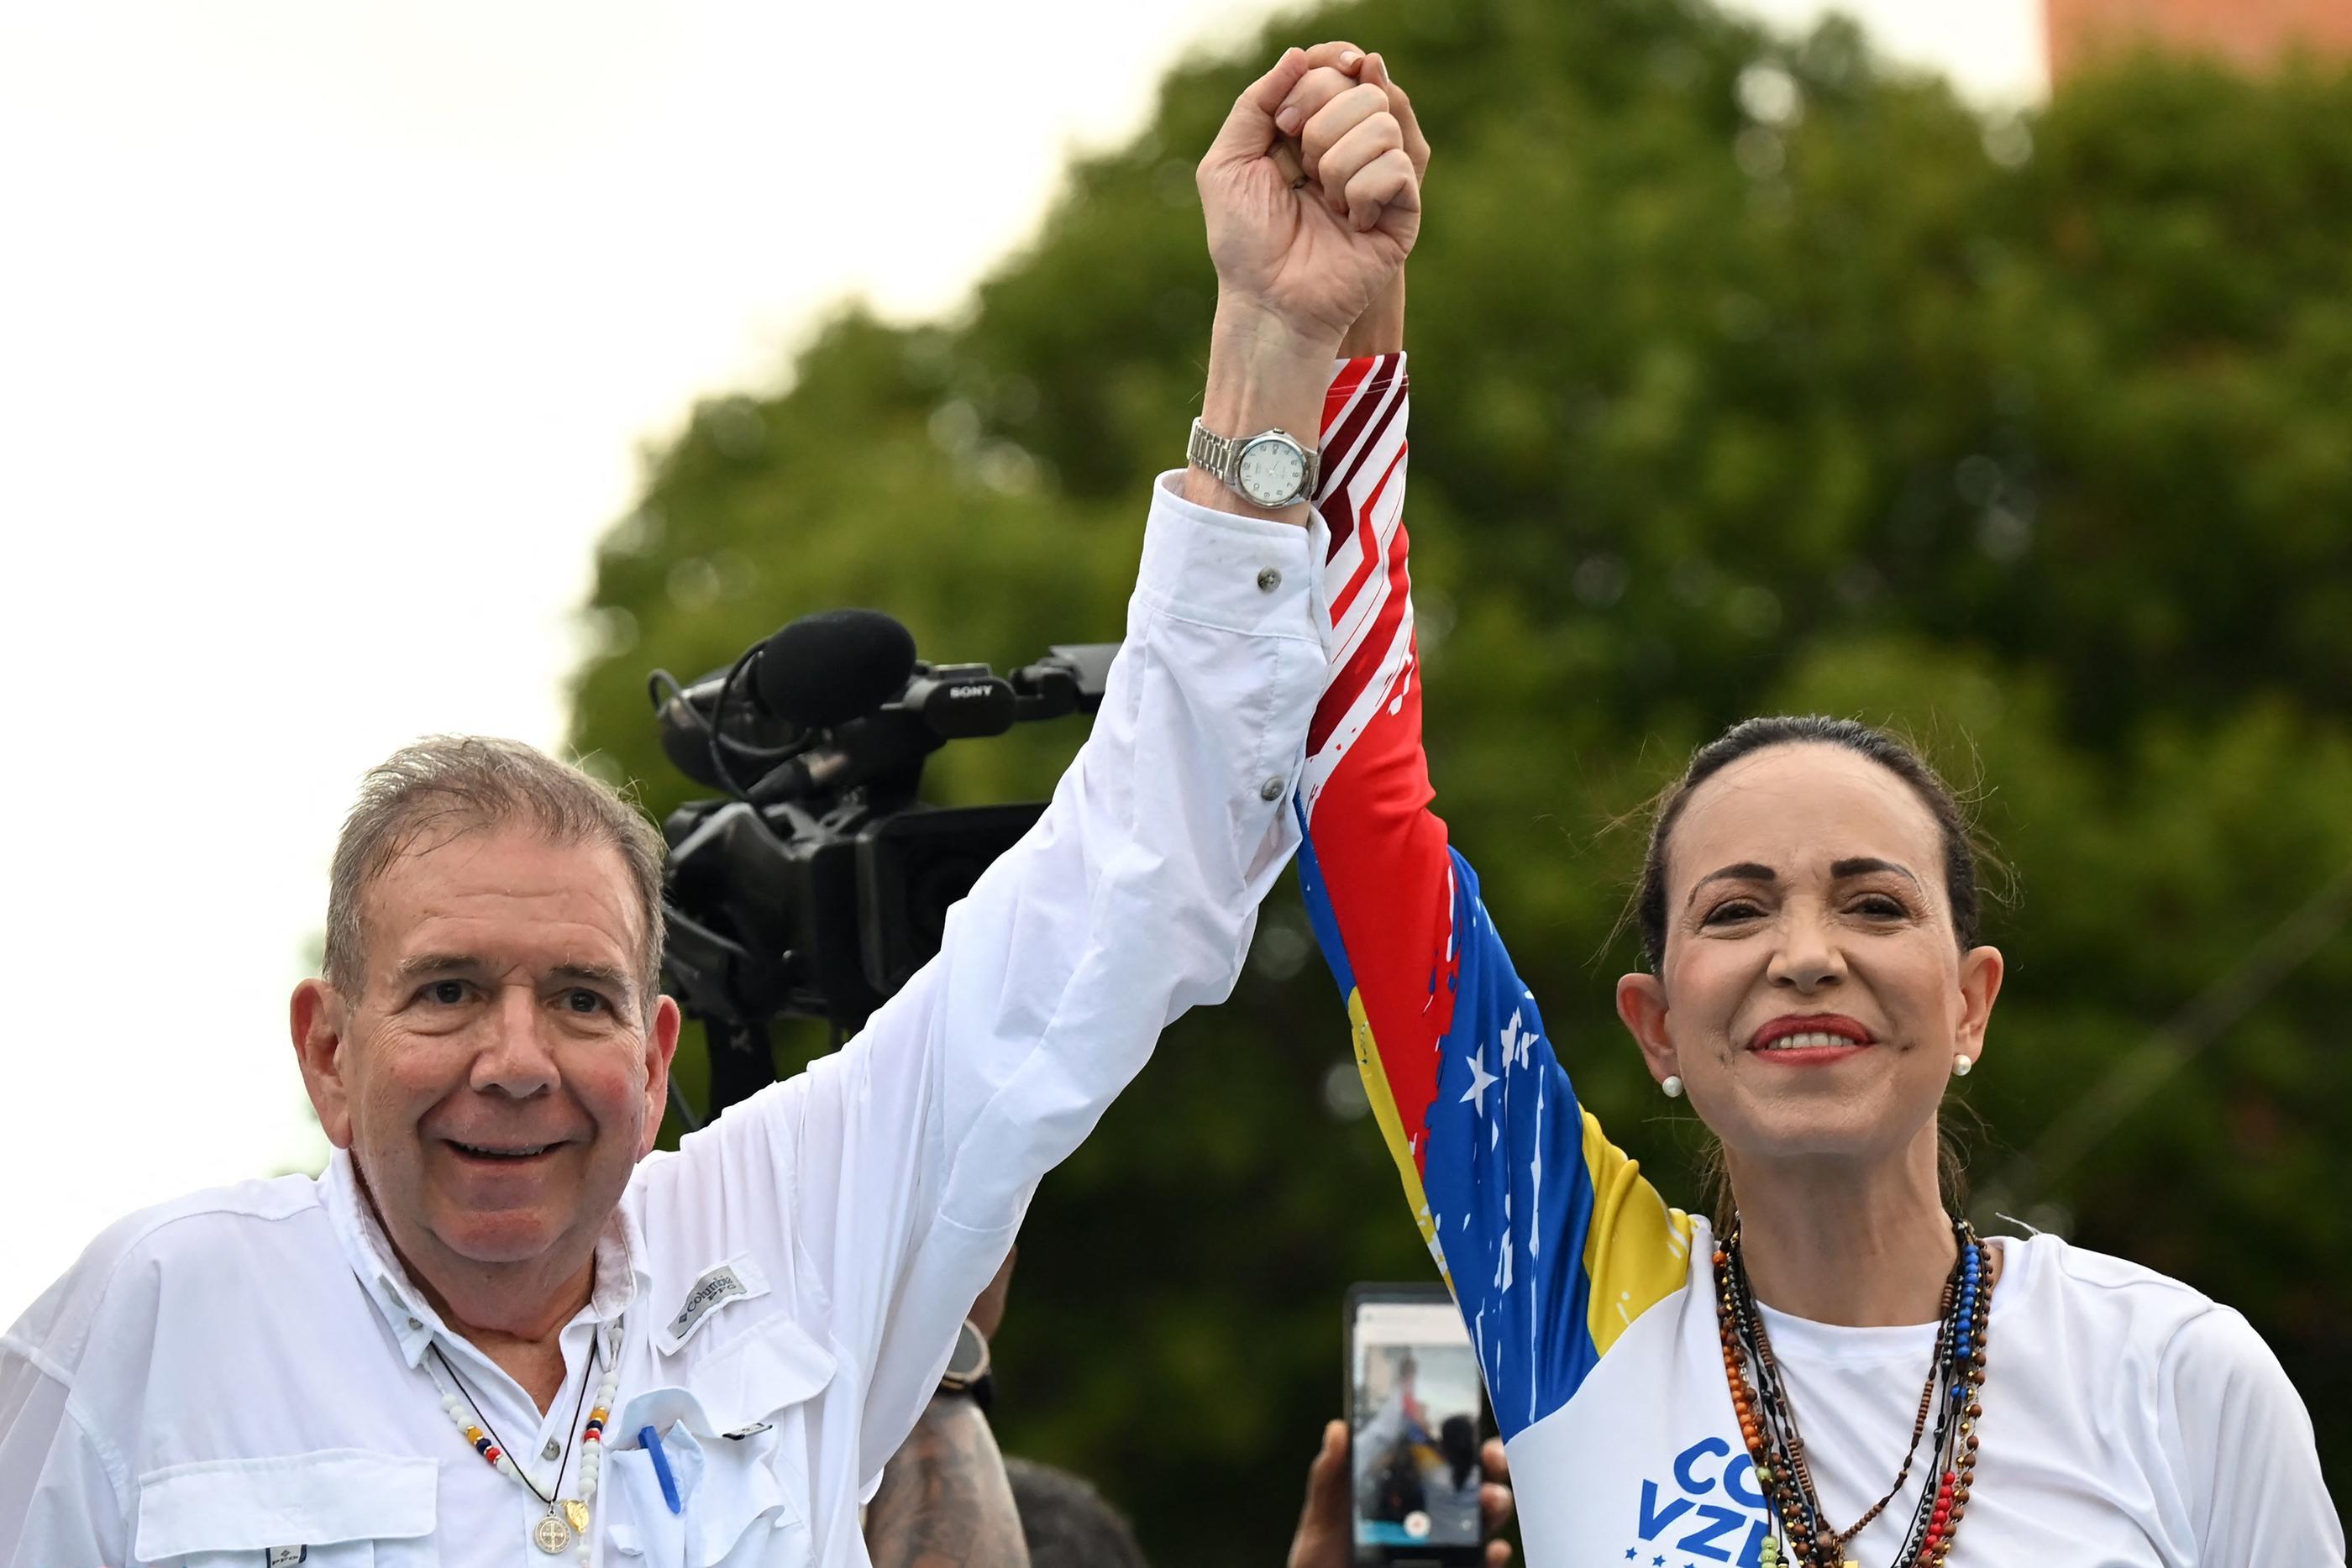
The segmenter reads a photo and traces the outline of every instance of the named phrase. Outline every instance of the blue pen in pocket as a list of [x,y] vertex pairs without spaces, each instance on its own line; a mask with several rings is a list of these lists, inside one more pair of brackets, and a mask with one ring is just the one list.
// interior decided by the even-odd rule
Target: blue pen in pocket
[[638,1437],[641,1446],[649,1453],[658,1483],[667,1507],[674,1515],[682,1514],[682,1504],[674,1477],[661,1445],[658,1434],[653,1427],[647,1426],[641,1429]]

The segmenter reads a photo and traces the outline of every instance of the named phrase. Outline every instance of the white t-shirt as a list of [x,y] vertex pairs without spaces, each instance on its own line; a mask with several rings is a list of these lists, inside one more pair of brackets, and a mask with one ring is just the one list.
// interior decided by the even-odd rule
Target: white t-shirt
[[[2044,1236],[1995,1239],[2004,1261],[1992,1302],[1978,1471],[1952,1556],[1955,1564],[2048,1564],[2052,1568],[2260,1568],[2343,1563],[2344,1541],[2317,1470],[2309,1418],[2273,1356],[2239,1313],[2150,1270]],[[1636,1318],[1565,1405],[1517,1433],[1508,1447],[1532,1568],[1667,1568],[1758,1562],[1767,1514],[1732,1414],[1721,1360],[1706,1222],[1694,1218],[1689,1284]],[[1817,1494],[1835,1528],[1850,1526],[1892,1483],[1911,1435],[1937,1327],[1850,1328],[1798,1320],[1766,1308],[1765,1323],[1804,1436]],[[1931,1473],[1925,1451],[1911,1478],[1885,1512],[1848,1546],[1864,1565],[1893,1562]]]
[[[595,1562],[616,1568],[863,1563],[857,1510],[936,1386],[964,1312],[1003,1259],[1038,1178],[1079,1143],[1177,1014],[1227,995],[1247,951],[1256,909],[1298,836],[1284,804],[1326,663],[1317,572],[1322,532],[1198,508],[1176,496],[1167,476],[1157,488],[1126,639],[1090,736],[1042,820],[950,913],[944,948],[847,1046],[638,1166],[600,1249],[593,1300],[561,1333],[568,1383],[548,1412],[435,1313],[383,1241],[341,1155],[324,1176],[247,1184],[153,1208],[112,1226],[0,1342],[0,1568],[248,1568],[299,1560],[309,1568],[556,1567],[530,1539],[547,1509],[476,1455],[445,1412],[432,1350],[446,1356],[513,1457],[547,1491],[575,1498],[590,1340],[616,1337],[620,1374],[590,1533]],[[674,1507],[641,1435],[650,1427],[672,1477]]]
[[[1333,622],[1333,678],[1313,726],[1297,810],[1308,831],[1298,862],[1310,917],[1348,1008],[1368,1099],[1405,1186],[1408,1206],[1465,1320],[1508,1451],[1530,1568],[1686,1568],[1759,1563],[1768,1515],[1734,1416],[1720,1354],[1706,1223],[1670,1207],[1578,1101],[1564,1060],[1486,913],[1476,873],[1431,809],[1403,507],[1409,391],[1402,355],[1347,366],[1326,402],[1361,455],[1328,468],[1318,505],[1333,534],[1326,586]],[[2006,1269],[1994,1292],[1978,1471],[1950,1560],[1961,1568],[2339,1568],[2344,1539],[2319,1471],[2309,1418],[2274,1359],[2239,1314],[2148,1270],[2039,1237],[2003,1242]],[[1767,1322],[1833,1529],[1852,1525],[1895,1479],[1928,1368],[1933,1328],[1843,1329],[1772,1316]],[[1874,1567],[1893,1560],[1928,1472],[1923,1462],[1894,1505],[1853,1543],[1853,1559]],[[1567,865],[1511,868],[1517,875],[1573,874]],[[1618,1041],[1613,1021],[1587,1038]]]

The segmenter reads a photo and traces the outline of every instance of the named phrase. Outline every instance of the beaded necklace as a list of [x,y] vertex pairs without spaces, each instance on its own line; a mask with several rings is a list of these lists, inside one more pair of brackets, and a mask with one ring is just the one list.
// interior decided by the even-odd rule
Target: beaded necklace
[[[572,1546],[583,1565],[590,1560],[594,1501],[600,1479],[603,1432],[618,1388],[620,1323],[617,1319],[611,1327],[610,1365],[600,1385],[585,1426],[580,1429],[581,1457],[574,1497],[558,1500],[563,1470],[569,1467],[572,1441],[569,1437],[553,1483],[548,1491],[541,1491],[507,1451],[436,1343],[430,1350],[455,1391],[444,1388],[443,1406],[467,1442],[493,1469],[523,1485],[548,1511],[530,1533],[534,1544],[543,1552],[555,1555]],[[579,1424],[580,1406],[587,1403],[588,1383],[595,1375],[601,1341],[593,1335],[572,1426]]]
[[1831,1529],[1818,1499],[1793,1411],[1748,1281],[1736,1223],[1713,1255],[1723,1356],[1733,1407],[1776,1531],[1762,1542],[1761,1568],[1859,1568],[1845,1553],[1846,1543],[1883,1512],[1907,1479],[1934,1406],[1936,1437],[1927,1452],[1940,1474],[1936,1486],[1925,1490],[1892,1568],[1943,1568],[1969,1498],[1976,1460],[1991,1291],[1989,1249],[1962,1218],[1953,1222],[1959,1255],[1945,1288],[1937,1340],[1911,1444],[1893,1486],[1853,1526],[1841,1532]]

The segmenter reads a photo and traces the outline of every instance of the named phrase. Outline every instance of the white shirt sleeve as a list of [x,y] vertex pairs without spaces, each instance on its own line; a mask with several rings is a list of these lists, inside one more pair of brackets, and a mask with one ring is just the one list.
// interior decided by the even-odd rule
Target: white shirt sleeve
[[701,1230],[723,1213],[728,1244],[790,1248],[790,1273],[826,1295],[826,1324],[844,1374],[864,1379],[858,1480],[867,1490],[925,1406],[969,1305],[1003,1260],[1039,1177],[1071,1153],[1146,1060],[1161,1030],[1188,1009],[1229,996],[1250,943],[1257,906],[1297,846],[1300,830],[1287,802],[1301,768],[1307,728],[1325,680],[1327,618],[1320,602],[1325,530],[1248,518],[1185,503],[1163,476],[1155,491],[1124,643],[1090,734],[1040,821],[950,915],[941,951],[840,1051],[734,1108],[683,1145],[656,1204]]
[[101,1449],[73,1417],[67,1384],[43,1371],[36,1363],[33,1346],[0,1339],[0,1568],[66,1568],[122,1563],[129,1560],[125,1508]]
[[2310,1416],[2274,1355],[2240,1312],[2218,1305],[2187,1322],[2176,1333],[2164,1356],[2165,1432],[2198,1542],[2198,1562],[2208,1568],[2256,1568],[2273,1563],[2343,1565],[2346,1542],[2320,1469]]

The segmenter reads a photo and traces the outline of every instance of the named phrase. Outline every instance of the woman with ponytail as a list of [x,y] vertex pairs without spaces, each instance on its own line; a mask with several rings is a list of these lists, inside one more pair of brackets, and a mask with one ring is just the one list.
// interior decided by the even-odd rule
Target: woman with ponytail
[[[1624,1042],[1590,1021],[1553,1024],[1517,977],[1471,865],[1433,808],[1402,515],[1408,390],[1401,352],[1343,364],[1327,398],[1318,507],[1332,534],[1327,584],[1335,646],[1297,804],[1307,832],[1301,873],[1319,941],[1347,1004],[1360,1069],[1422,1234],[1470,1330],[1509,1456],[1530,1568],[1990,1565],[1993,1568],[2322,1568],[2345,1562],[2305,1410],[2271,1353],[2239,1313],[2177,1281],[2048,1236],[1979,1237],[1943,1171],[1938,1124],[1951,1083],[1987,1064],[2005,960],[1981,933],[1976,857],[1954,795],[1922,758],[1889,734],[1843,718],[1749,718],[1699,749],[1657,807],[1635,907],[1644,967],[1618,982],[1617,1016],[1663,1095],[1685,1101],[1719,1141],[1728,1199],[1711,1218],[1670,1205],[1577,1099],[1574,1066]],[[1294,92],[1313,153],[1316,113],[1357,86],[1320,71]],[[1402,343],[1402,289],[1384,342]],[[1385,85],[1409,132],[1411,106]]]

